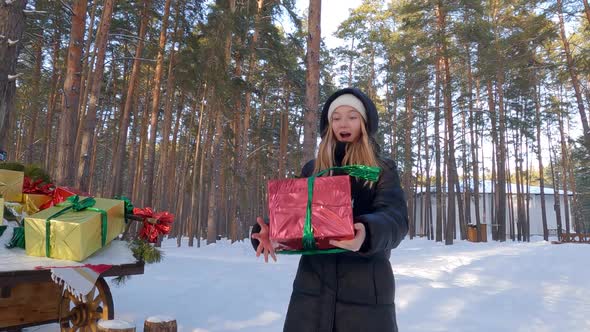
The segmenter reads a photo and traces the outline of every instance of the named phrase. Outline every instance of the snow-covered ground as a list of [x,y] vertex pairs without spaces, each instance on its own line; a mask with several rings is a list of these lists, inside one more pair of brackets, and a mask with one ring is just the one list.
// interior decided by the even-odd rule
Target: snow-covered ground
[[[396,297],[398,324],[401,332],[423,331],[590,331],[590,245],[578,244],[553,245],[536,238],[530,243],[475,243],[456,241],[454,245],[448,246],[423,239],[405,240],[392,254],[391,260],[396,278]],[[156,315],[166,315],[176,317],[180,331],[203,332],[230,331],[253,332],[281,332],[299,256],[279,256],[278,263],[264,264],[262,258],[256,258],[249,242],[232,244],[224,240],[202,248],[176,247],[175,239],[163,242],[164,262],[147,266],[143,275],[133,276],[122,286],[111,285],[116,318],[133,322],[141,332],[145,318]],[[27,331],[56,331],[56,324],[25,329]]]

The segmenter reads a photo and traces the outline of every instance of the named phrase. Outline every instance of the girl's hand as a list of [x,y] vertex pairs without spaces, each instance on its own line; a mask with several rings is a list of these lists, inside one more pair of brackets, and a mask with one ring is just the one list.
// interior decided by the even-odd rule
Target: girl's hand
[[336,240],[330,240],[329,243],[334,246],[356,252],[360,249],[366,237],[366,233],[364,224],[360,223],[355,223],[354,225],[355,233],[355,237],[350,240],[344,240],[340,241]]
[[256,257],[259,257],[262,253],[264,254],[265,262],[268,263],[268,256],[270,255],[276,263],[277,259],[275,254],[275,250],[269,238],[269,229],[268,225],[266,225],[261,217],[257,217],[257,223],[260,225],[261,229],[259,233],[255,233],[250,236],[255,239],[259,240],[259,244],[256,251]]

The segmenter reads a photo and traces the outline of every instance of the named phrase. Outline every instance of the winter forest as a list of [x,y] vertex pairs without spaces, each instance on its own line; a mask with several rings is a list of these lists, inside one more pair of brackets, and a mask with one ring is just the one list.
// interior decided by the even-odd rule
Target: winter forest
[[[341,87],[359,87],[376,102],[380,115],[379,138],[382,153],[396,161],[407,197],[410,216],[410,238],[421,236],[448,244],[467,237],[467,225],[487,223],[494,241],[530,241],[531,196],[538,195],[543,238],[573,232],[590,232],[590,130],[587,114],[590,104],[590,8],[588,0],[435,0],[365,0],[342,21],[335,34],[341,45],[330,49],[320,37],[321,0],[304,1],[308,12],[298,13],[295,0],[0,0],[0,151],[5,151],[9,160],[41,166],[61,185],[71,186],[100,197],[129,196],[137,205],[170,211],[177,216],[170,237],[189,237],[189,246],[213,243],[224,236],[235,242],[247,238],[250,225],[266,211],[266,180],[299,176],[302,165],[314,156],[318,137],[318,112],[328,95]],[[482,201],[483,183],[494,183],[495,190],[490,201]],[[545,203],[546,190],[565,197]],[[531,186],[540,187],[540,195],[530,192]]]

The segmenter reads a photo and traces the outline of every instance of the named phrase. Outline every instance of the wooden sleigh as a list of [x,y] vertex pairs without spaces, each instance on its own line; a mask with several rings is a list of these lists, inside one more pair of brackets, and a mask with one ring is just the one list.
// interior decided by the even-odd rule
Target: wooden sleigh
[[0,302],[0,331],[17,331],[25,327],[54,323],[58,323],[63,331],[98,331],[97,324],[98,319],[108,320],[114,318],[114,302],[108,285],[104,278],[109,277],[144,274],[144,262],[137,262],[128,264],[115,265],[101,275],[97,280],[93,289],[87,296],[86,301],[82,301],[59,285],[52,281],[50,270],[28,270],[0,272],[0,283],[1,287]]
[[[0,331],[19,331],[23,328],[28,327],[53,323],[58,323],[62,332],[85,331],[98,331],[98,320],[113,320],[115,316],[114,301],[105,277],[117,277],[144,274],[144,262],[133,259],[127,262],[115,264],[105,261],[99,263],[112,265],[112,267],[100,275],[93,288],[83,301],[52,280],[50,270],[30,268],[5,271],[0,270]],[[143,218],[129,214],[126,218],[131,221],[142,221]],[[125,239],[129,231],[130,222],[123,236]],[[124,241],[114,240],[110,245],[116,242],[124,243]],[[92,256],[101,256],[100,252]],[[22,256],[26,256],[23,251]]]

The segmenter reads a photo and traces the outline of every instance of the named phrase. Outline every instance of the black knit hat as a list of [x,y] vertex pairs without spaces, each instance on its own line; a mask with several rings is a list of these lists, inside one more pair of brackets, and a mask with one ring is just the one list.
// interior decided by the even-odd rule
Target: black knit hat
[[360,99],[365,107],[366,117],[366,129],[370,137],[372,137],[376,134],[378,126],[378,115],[376,107],[369,97],[357,88],[345,88],[337,91],[328,98],[323,107],[320,120],[320,131],[322,139],[326,135],[329,123],[328,114],[330,104],[338,97],[344,94],[351,94]]

